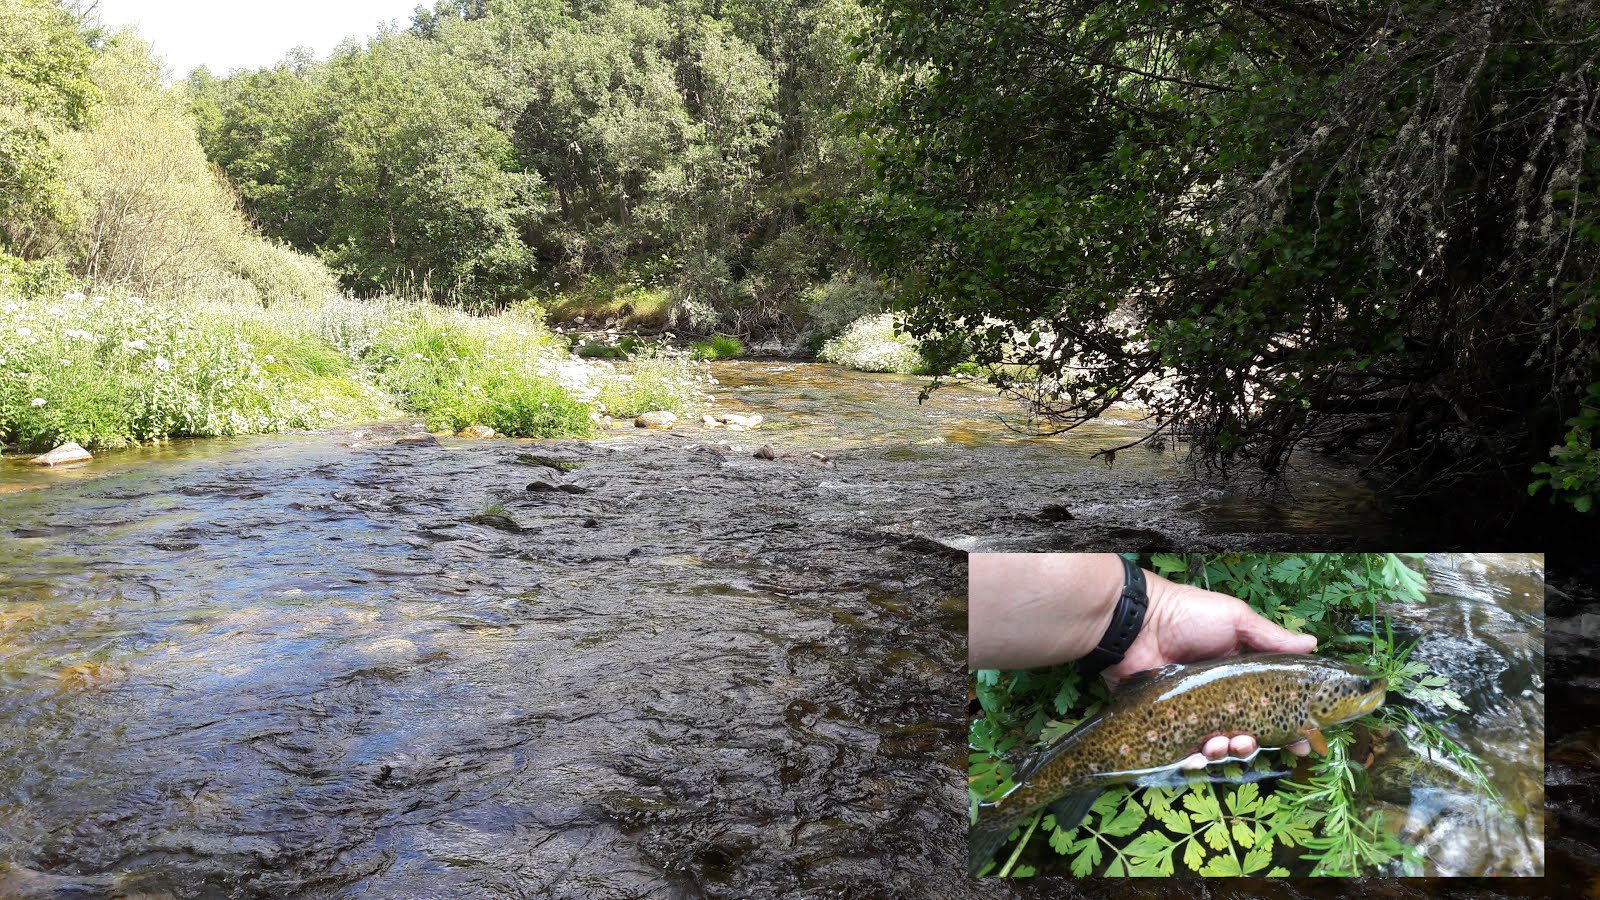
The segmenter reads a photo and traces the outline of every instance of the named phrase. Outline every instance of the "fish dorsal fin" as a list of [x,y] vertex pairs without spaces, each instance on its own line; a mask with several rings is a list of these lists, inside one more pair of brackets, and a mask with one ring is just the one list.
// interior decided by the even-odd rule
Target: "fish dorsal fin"
[[1185,667],[1181,664],[1171,663],[1161,666],[1136,672],[1121,679],[1115,689],[1119,691],[1127,687],[1134,686],[1178,673]]

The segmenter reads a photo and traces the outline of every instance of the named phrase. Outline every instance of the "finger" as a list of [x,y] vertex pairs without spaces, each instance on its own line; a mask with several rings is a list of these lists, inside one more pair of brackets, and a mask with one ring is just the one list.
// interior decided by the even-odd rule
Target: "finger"
[[1229,740],[1226,736],[1217,735],[1207,740],[1202,749],[1203,755],[1210,760],[1215,760],[1223,758],[1228,754]]
[[1255,754],[1257,747],[1256,739],[1251,735],[1246,734],[1233,736],[1228,744],[1232,756],[1243,759]]
[[1294,633],[1261,616],[1241,603],[1241,618],[1235,625],[1240,642],[1255,650],[1264,652],[1311,653],[1316,649],[1317,640],[1314,636]]
[[1195,753],[1185,758],[1180,764],[1180,769],[1191,771],[1205,768],[1209,761],[1205,755],[1201,753]]
[[1311,747],[1308,740],[1302,739],[1290,744],[1287,749],[1296,756],[1303,757],[1309,755],[1311,751]]

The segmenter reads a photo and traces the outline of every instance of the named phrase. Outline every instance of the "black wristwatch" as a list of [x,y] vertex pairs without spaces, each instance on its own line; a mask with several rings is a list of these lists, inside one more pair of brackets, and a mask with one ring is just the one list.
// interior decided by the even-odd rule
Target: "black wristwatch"
[[1087,675],[1094,675],[1120,662],[1140,631],[1146,614],[1148,602],[1146,583],[1142,570],[1133,562],[1119,555],[1124,568],[1124,585],[1111,621],[1097,647],[1077,662],[1078,670]]

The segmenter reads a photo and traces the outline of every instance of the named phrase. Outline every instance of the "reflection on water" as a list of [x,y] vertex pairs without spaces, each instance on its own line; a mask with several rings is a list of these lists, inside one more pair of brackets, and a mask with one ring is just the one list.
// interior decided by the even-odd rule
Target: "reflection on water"
[[[1193,479],[1170,453],[1126,452],[1111,470],[1085,459],[1096,438],[1021,439],[993,421],[1003,407],[982,391],[960,387],[917,406],[918,381],[806,366],[719,364],[719,406],[768,415],[758,433],[621,431],[597,444],[505,441],[394,445],[402,426],[170,445],[103,457],[84,469],[48,473],[4,461],[0,469],[0,630],[0,895],[732,896],[1001,896],[1014,888],[964,879],[964,558],[949,548],[1348,544],[1384,533],[1383,504],[1337,468],[1309,472],[1291,502],[1227,492]],[[837,467],[750,458],[759,444],[826,452]],[[517,459],[532,449],[582,466],[567,474]],[[1121,443],[1132,426],[1100,426]]]

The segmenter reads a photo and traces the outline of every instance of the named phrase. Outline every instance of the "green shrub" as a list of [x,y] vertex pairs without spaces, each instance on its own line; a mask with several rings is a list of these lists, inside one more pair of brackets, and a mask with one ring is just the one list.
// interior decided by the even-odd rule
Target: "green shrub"
[[841,334],[825,343],[818,355],[819,359],[862,371],[914,374],[924,371],[927,367],[915,339],[899,330],[892,313],[881,313],[856,320]]
[[624,347],[598,341],[584,341],[578,344],[574,352],[581,358],[592,359],[626,359],[630,354]]
[[818,347],[826,339],[838,334],[854,322],[886,309],[889,301],[881,283],[875,278],[850,274],[839,274],[824,284],[813,287],[804,294],[805,310],[809,323],[809,334]]
[[691,353],[692,359],[701,360],[733,359],[743,355],[745,347],[737,338],[721,335],[715,335],[707,339],[694,344]]
[[704,407],[705,387],[712,382],[703,364],[697,364],[682,353],[655,349],[621,365],[608,377],[601,382],[597,396],[599,403],[610,415],[621,418],[632,417],[648,411],[665,410],[680,415],[694,414]]

